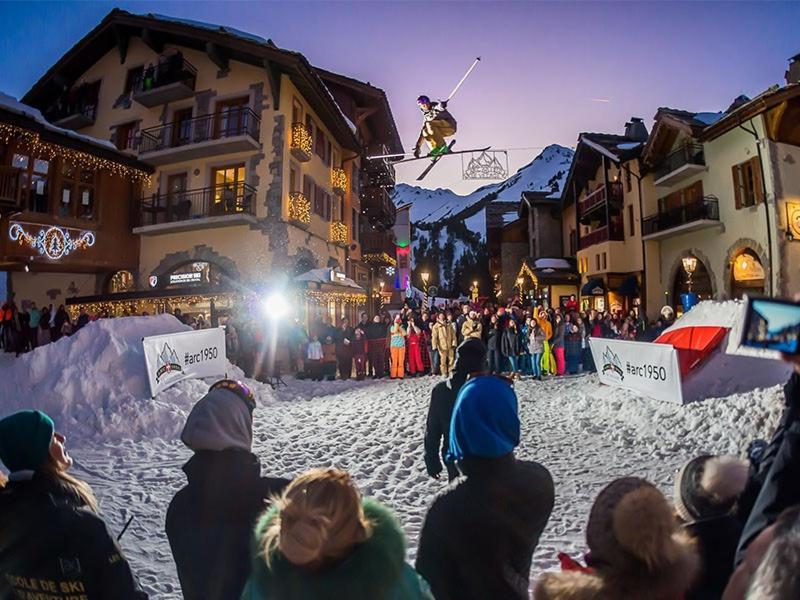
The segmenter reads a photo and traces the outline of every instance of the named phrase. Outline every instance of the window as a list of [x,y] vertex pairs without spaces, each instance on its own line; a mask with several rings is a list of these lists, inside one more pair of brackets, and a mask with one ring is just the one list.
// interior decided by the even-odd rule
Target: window
[[629,194],[632,190],[632,176],[631,172],[630,167],[625,168],[625,174],[626,190]]
[[65,161],[62,167],[62,179],[59,206],[59,217],[76,217],[88,220],[95,219],[95,171],[88,169],[81,169]]
[[733,166],[732,171],[734,190],[735,205],[736,209],[753,206],[758,203],[764,201],[761,166],[758,157],[754,157],[746,162]]
[[359,218],[358,220],[359,215],[357,210],[353,209],[352,212],[351,227],[353,240],[357,242],[359,241]]
[[314,188],[314,184],[312,179],[307,175],[303,177],[303,192],[306,197],[311,205],[313,210],[315,206]]
[[314,152],[324,161],[326,160],[326,140],[325,135],[321,128],[317,127],[316,129],[315,136]]
[[604,252],[602,254],[602,269],[605,271],[607,268],[607,254],[608,253]]
[[632,237],[635,235],[634,216],[633,209],[633,205],[628,205],[627,210],[627,214],[629,226],[629,236]]
[[244,164],[220,168],[212,169],[213,193],[213,202],[216,209],[223,208],[225,212],[230,212],[234,210],[235,206],[241,204],[241,200],[244,194],[245,172]]
[[116,126],[116,147],[120,150],[134,149],[134,144],[136,128],[136,122],[130,122]]
[[47,213],[49,196],[49,174],[50,162],[44,159],[36,158],[23,154],[13,154],[11,166],[23,170],[21,177],[22,197],[27,199],[27,210],[34,212]]
[[331,166],[332,164],[332,145],[330,141],[326,139],[326,151],[324,161],[327,166]]
[[595,255],[596,261],[596,271],[600,271],[600,255],[598,254]]
[[292,123],[303,123],[303,109],[302,105],[297,98],[293,98],[292,107]]
[[314,123],[312,118],[310,114],[306,114],[305,120],[306,122],[306,128],[309,135],[312,140],[314,139]]
[[129,94],[138,88],[143,78],[144,66],[141,65],[136,67],[129,69],[127,73],[124,87],[123,94]]
[[247,122],[249,97],[243,97],[219,102],[216,109],[217,117],[217,137],[231,137],[245,134],[247,130]]
[[325,211],[324,204],[325,200],[324,196],[324,192],[322,188],[318,186],[314,185],[313,194],[313,212],[319,216],[323,218],[325,217]]
[[289,192],[300,192],[301,190],[300,186],[301,182],[301,173],[300,168],[298,164],[292,161],[290,164],[290,173]]

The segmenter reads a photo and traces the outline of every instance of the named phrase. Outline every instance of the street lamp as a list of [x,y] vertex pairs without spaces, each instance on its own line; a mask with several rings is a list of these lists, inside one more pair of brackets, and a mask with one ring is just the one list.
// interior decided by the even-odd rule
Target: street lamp
[[475,280],[472,283],[472,302],[477,303],[479,296],[479,289],[478,282],[479,281]]
[[428,282],[430,277],[430,273],[426,271],[422,271],[420,274],[423,284],[424,299],[423,304],[423,310],[427,310],[429,301],[428,298]]
[[379,298],[380,298],[379,304],[381,305],[379,307],[382,312],[384,306],[384,302],[383,291],[385,283],[384,281],[379,281],[380,294]]
[[684,269],[687,274],[687,281],[688,291],[691,292],[692,280],[692,276],[696,269],[697,265],[697,258],[693,256],[687,256],[682,258],[682,264]]

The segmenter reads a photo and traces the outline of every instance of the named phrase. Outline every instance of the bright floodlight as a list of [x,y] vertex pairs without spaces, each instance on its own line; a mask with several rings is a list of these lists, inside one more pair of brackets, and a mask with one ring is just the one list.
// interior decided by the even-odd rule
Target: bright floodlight
[[278,293],[273,293],[262,300],[262,309],[267,316],[274,319],[279,319],[285,316],[290,310],[290,305],[284,296]]

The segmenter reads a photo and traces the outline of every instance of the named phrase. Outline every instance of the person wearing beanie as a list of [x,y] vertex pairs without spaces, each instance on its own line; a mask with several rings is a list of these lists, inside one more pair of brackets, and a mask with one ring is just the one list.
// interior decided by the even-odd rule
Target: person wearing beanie
[[654,485],[640,478],[626,477],[614,481],[602,490],[592,506],[586,530],[586,537],[589,553],[586,559],[589,569],[577,569],[543,575],[536,583],[534,593],[535,600],[603,600],[612,599],[639,600],[683,600],[684,596],[700,573],[701,561],[693,541],[674,519],[673,511],[665,497]]
[[719,456],[703,455],[693,459],[683,466],[675,480],[674,501],[676,514],[683,524],[685,530],[695,541],[702,560],[702,572],[686,595],[686,600],[708,600],[720,598],[733,571],[734,556],[743,525],[736,513],[736,503],[747,482],[749,465],[747,461],[734,456]]
[[390,361],[390,379],[404,379],[404,369],[406,353],[406,339],[407,333],[402,324],[402,317],[398,314],[394,319],[394,323],[390,328],[388,334],[389,339]]
[[56,431],[52,418],[40,411],[28,410],[15,413],[0,420],[0,459],[10,473],[5,487],[0,486],[0,599],[39,597],[39,582],[48,582],[48,589],[79,591],[82,600],[104,600],[110,598],[125,600],[146,600],[147,596],[140,588],[115,538],[97,513],[97,503],[89,485],[67,473],[72,465],[72,459],[66,449],[66,437]]
[[427,585],[405,560],[406,543],[402,528],[390,510],[375,500],[362,497],[346,472],[334,469],[314,469],[294,479],[277,501],[261,516],[255,529],[252,573],[240,600],[434,600]]
[[257,516],[268,506],[270,497],[280,493],[290,481],[283,479],[262,477],[260,461],[252,452],[252,414],[256,405],[254,397],[248,388],[239,382],[223,380],[212,385],[208,393],[195,404],[188,417],[180,439],[194,454],[183,467],[188,483],[175,496],[167,509],[166,530],[184,596],[188,600],[225,600],[239,597],[249,575],[250,561],[250,539]]
[[513,453],[520,440],[520,426],[516,396],[509,382],[499,377],[479,375],[467,380],[460,389],[454,407],[448,436],[449,446],[446,460],[457,461],[459,470],[466,476],[455,480],[433,503],[426,516],[421,533],[416,563],[418,572],[428,581],[437,600],[528,600],[528,587],[532,557],[553,508],[554,490],[552,477],[545,467],[535,462],[518,460]]
[[[447,380],[439,383],[433,388],[427,416],[424,442],[426,471],[431,477],[438,479],[441,473],[443,460],[447,471],[450,482],[459,475],[455,462],[448,462],[444,457],[449,448],[449,431],[451,418],[456,399],[469,374],[481,371],[485,368],[486,348],[481,340],[471,338],[464,341],[456,350],[457,356],[452,374]],[[456,336],[451,330],[452,340]]]

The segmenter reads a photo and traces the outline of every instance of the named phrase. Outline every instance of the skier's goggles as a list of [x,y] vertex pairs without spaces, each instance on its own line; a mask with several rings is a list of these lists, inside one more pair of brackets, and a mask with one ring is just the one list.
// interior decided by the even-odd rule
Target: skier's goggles
[[225,389],[231,391],[244,401],[251,413],[251,415],[256,406],[255,396],[248,386],[240,381],[225,379],[216,382],[210,387],[209,392],[218,389]]
[[498,374],[493,374],[483,371],[478,371],[467,374],[467,381],[477,377],[492,377],[501,380],[508,385],[513,388],[514,386],[514,379],[509,377]]

